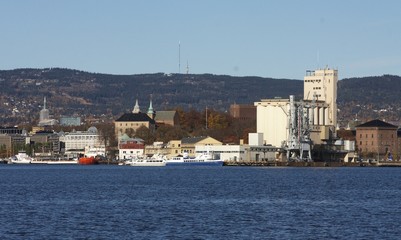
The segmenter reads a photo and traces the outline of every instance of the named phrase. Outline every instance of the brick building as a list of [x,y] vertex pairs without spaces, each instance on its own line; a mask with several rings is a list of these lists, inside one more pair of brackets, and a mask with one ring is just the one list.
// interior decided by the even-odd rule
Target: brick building
[[358,152],[361,157],[370,157],[376,159],[382,160],[386,160],[390,158],[398,158],[399,156],[398,142],[397,131],[398,127],[380,120],[376,119],[356,126],[356,141]]
[[256,120],[256,106],[252,105],[234,104],[233,103],[230,107],[230,115],[234,118],[246,121],[249,120],[257,121]]

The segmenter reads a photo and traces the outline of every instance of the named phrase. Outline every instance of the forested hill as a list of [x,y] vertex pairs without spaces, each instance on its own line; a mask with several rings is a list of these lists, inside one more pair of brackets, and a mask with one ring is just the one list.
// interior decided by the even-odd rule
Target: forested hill
[[[129,75],[117,75],[94,73],[68,69],[53,68],[49,69],[21,69],[0,71],[0,86],[1,100],[0,107],[1,125],[6,123],[26,121],[31,122],[37,121],[39,112],[42,107],[43,97],[47,97],[48,108],[55,118],[61,115],[97,116],[102,115],[111,118],[118,116],[125,111],[131,111],[137,98],[142,110],[146,111],[149,105],[149,99],[152,94],[154,110],[167,110],[181,107],[185,109],[194,108],[201,111],[206,107],[221,111],[227,111],[232,103],[249,104],[264,98],[273,98],[277,97],[286,98],[290,95],[295,95],[297,99],[302,98],[303,92],[303,81],[287,79],[278,79],[255,77],[236,77],[224,75],[200,74],[165,74],[161,73]],[[359,119],[379,117],[396,122],[400,117],[401,105],[399,99],[401,88],[401,78],[397,76],[384,75],[379,77],[351,78],[339,81],[338,89],[339,119],[344,121],[354,118],[357,113]]]
[[[132,110],[135,103],[135,98],[139,100],[142,111],[146,111],[149,105],[149,99],[152,94],[154,110],[167,110],[181,107],[185,109],[194,108],[198,110],[205,109],[206,106],[221,111],[226,111],[231,103],[250,104],[263,98],[283,97],[287,98],[289,93],[299,96],[302,96],[302,81],[283,79],[275,79],[256,77],[236,77],[221,75],[202,74],[198,75],[186,74],[165,74],[161,73],[130,75],[116,75],[92,73],[74,70],[54,68],[52,69],[20,69],[4,71],[0,71],[0,90],[2,97],[2,101],[8,105],[1,104],[0,110],[3,114],[10,113],[10,107],[17,107],[20,113],[30,111],[37,115],[43,101],[43,97],[47,96],[48,107],[53,115],[92,114],[118,115],[124,112]],[[20,103],[24,102],[32,106],[25,106]]]
[[356,118],[361,121],[365,121],[377,118],[400,125],[401,121],[401,77],[392,75],[384,75],[382,76],[377,76],[357,78],[349,78],[339,81],[338,88],[338,98],[337,100],[340,110],[339,116],[345,120]]

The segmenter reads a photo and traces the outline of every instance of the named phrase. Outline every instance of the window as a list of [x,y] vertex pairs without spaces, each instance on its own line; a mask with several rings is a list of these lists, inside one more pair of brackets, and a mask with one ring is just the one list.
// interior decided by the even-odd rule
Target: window
[[372,139],[374,137],[373,133],[372,135]]

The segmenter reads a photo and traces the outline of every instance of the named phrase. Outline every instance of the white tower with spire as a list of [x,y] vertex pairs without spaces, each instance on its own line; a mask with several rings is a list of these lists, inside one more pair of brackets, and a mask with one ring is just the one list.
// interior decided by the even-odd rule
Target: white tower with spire
[[140,108],[138,103],[138,99],[136,99],[136,102],[133,110],[132,113],[140,113]]
[[51,126],[55,125],[57,121],[54,119],[50,119],[50,116],[49,111],[46,107],[46,97],[44,97],[44,103],[43,108],[40,112],[39,121],[38,126]]
[[43,108],[40,112],[40,120],[38,121],[43,122],[49,119],[49,111],[50,110],[46,109],[46,97],[44,97],[44,103]]

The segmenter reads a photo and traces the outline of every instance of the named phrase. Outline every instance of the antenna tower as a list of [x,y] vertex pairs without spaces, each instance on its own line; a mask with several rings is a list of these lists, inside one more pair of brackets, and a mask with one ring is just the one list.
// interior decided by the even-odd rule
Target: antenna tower
[[179,60],[178,66],[179,70],[178,68],[178,73],[180,73],[180,40],[179,42],[179,47],[178,52],[179,50],[178,55],[179,55],[178,58],[179,56],[178,60]]

